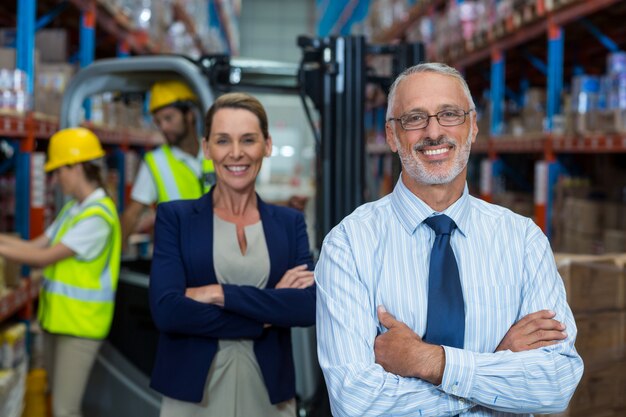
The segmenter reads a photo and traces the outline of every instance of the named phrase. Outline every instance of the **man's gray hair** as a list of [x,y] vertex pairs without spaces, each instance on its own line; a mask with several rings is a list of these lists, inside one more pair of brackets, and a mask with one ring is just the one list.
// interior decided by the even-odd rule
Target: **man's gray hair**
[[404,79],[411,75],[418,73],[434,73],[452,77],[458,80],[468,100],[470,108],[475,108],[475,105],[466,81],[458,70],[443,63],[429,62],[431,63],[421,63],[413,66],[405,70],[396,78],[391,87],[388,94],[386,119],[393,117],[392,113],[393,111],[397,87]]

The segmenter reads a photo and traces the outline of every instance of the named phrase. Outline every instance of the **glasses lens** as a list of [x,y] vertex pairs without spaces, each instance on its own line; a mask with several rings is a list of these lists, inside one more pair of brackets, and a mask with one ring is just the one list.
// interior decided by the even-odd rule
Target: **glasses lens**
[[403,128],[408,130],[411,129],[419,129],[425,127],[428,123],[428,115],[425,113],[415,112],[417,113],[409,113],[401,117],[401,121]]
[[461,110],[445,110],[437,113],[437,118],[439,122],[442,126],[453,126],[458,125],[463,123],[465,119],[465,112]]

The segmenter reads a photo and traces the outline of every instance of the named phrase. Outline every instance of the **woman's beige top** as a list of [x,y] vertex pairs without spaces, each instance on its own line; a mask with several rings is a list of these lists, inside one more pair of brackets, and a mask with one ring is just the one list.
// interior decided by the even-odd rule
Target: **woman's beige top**
[[[160,417],[203,417],[207,416],[234,417],[295,417],[295,399],[275,405],[271,404],[253,349],[253,342],[249,340],[219,340],[218,351],[213,360],[208,376],[202,403],[198,404],[178,401],[170,398],[164,399]],[[248,253],[242,254],[237,238],[236,225],[225,221],[214,214],[214,247],[213,254],[215,270],[218,282],[222,284],[248,285],[263,289],[267,284],[270,268],[269,255],[261,222],[244,227]]]

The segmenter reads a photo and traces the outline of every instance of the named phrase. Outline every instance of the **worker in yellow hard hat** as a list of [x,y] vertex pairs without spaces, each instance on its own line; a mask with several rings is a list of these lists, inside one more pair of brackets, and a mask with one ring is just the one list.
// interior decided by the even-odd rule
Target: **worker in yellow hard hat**
[[155,150],[146,154],[135,179],[129,202],[122,216],[123,243],[135,229],[142,213],[153,204],[173,200],[199,198],[208,191],[215,180],[213,162],[204,159],[200,145],[200,138],[196,130],[196,112],[198,99],[188,86],[180,81],[170,80],[155,83],[151,88],[149,102],[149,109],[156,125],[164,136],[166,143]]
[[58,417],[81,416],[81,402],[91,369],[103,339],[108,335],[113,316],[115,295],[120,270],[121,228],[114,201],[107,195],[102,178],[102,158],[105,154],[96,135],[86,128],[68,128],[55,133],[49,141],[48,160],[44,168],[46,172],[51,172],[63,193],[72,199],[62,207],[57,217],[41,236],[29,241],[0,233],[0,256],[34,267],[44,268],[38,307],[38,318],[44,332],[45,360],[53,396],[53,416]]

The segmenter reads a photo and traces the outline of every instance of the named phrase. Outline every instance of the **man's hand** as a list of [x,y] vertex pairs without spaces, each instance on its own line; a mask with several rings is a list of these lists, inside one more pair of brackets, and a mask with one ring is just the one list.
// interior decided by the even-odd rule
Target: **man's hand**
[[308,271],[308,265],[304,264],[293,268],[287,271],[275,287],[276,289],[285,288],[290,288],[303,289],[311,286],[314,282],[314,275],[313,271]]
[[553,311],[547,310],[542,310],[525,316],[511,327],[495,351],[510,350],[514,352],[524,351],[552,345],[556,344],[567,337],[565,330],[565,325],[553,319],[556,315]]
[[404,377],[416,377],[430,382],[436,385],[441,383],[445,366],[445,353],[441,346],[429,344],[425,342],[405,324],[395,319],[393,315],[387,312],[383,306],[378,306],[378,317],[381,324],[389,331],[376,337],[374,345],[375,362],[382,366],[386,371]]

